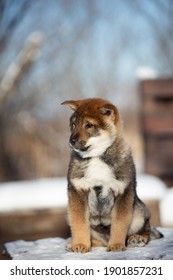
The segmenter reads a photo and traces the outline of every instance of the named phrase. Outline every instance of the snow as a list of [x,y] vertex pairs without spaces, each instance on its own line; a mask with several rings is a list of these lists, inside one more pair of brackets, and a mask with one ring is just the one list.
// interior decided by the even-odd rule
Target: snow
[[135,248],[127,248],[127,250],[122,252],[106,252],[106,248],[102,247],[92,248],[91,252],[85,254],[77,253],[73,253],[66,250],[65,246],[69,240],[61,238],[50,238],[42,239],[35,241],[26,241],[20,240],[13,242],[9,242],[5,244],[6,251],[10,255],[12,259],[17,260],[80,260],[128,260],[155,260],[162,259],[164,260],[173,259],[173,229],[169,228],[162,228],[158,229],[164,234],[164,237],[160,239],[150,241],[145,247]]
[[141,174],[137,176],[137,190],[138,196],[144,200],[161,200],[167,191],[166,186],[163,181],[162,181],[158,178],[154,176],[146,174]]
[[[39,180],[2,183],[0,185],[0,212],[17,211],[28,209],[35,209],[57,207],[67,207],[67,180],[63,177],[58,178],[44,179]],[[160,202],[160,210],[161,222],[162,226],[173,226],[173,214],[168,214],[173,212],[173,190],[166,188],[166,185],[157,177],[145,174],[137,174],[137,192],[139,196],[142,200],[155,200]]]
[[163,197],[160,202],[160,217],[162,226],[173,226],[173,187],[172,189],[168,189]]
[[45,179],[30,181],[24,181],[5,183],[0,183],[0,212],[4,212],[16,210],[31,209],[33,208],[36,209],[54,207],[63,207],[67,205],[67,183],[65,178]]

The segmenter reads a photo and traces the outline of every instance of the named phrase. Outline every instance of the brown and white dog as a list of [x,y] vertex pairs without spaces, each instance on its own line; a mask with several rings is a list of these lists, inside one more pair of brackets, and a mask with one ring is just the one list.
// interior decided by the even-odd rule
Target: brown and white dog
[[69,202],[68,209],[68,214],[72,237],[72,241],[68,247],[71,251],[84,253],[89,251],[92,246],[106,246],[108,251],[120,251],[125,250],[125,246],[145,246],[152,235],[156,238],[163,236],[155,229],[151,230],[150,225],[150,215],[149,211],[145,205],[138,197],[136,191],[136,172],[130,148],[124,140],[123,136],[120,116],[117,108],[108,101],[101,99],[94,98],[75,101],[66,101],[61,104],[68,105],[74,112],[70,119],[71,134],[70,139],[70,145],[72,149],[71,159],[69,164],[68,177],[68,198]]

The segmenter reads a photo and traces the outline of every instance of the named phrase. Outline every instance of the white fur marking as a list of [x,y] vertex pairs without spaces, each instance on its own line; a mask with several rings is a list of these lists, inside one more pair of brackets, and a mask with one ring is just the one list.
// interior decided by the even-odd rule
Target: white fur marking
[[101,186],[103,187],[102,192],[103,197],[107,195],[110,188],[114,191],[116,197],[119,194],[123,194],[124,191],[126,187],[126,182],[123,182],[116,179],[112,169],[105,163],[100,159],[98,158],[94,158],[89,161],[89,165],[85,172],[84,177],[80,178],[76,178],[72,179],[72,183],[76,188],[77,189],[82,189],[87,190],[94,187],[95,186]]
[[102,130],[100,131],[100,135],[98,136],[92,137],[88,139],[86,147],[90,147],[89,148],[86,152],[78,151],[78,152],[83,158],[92,157],[97,157],[101,155],[105,152],[108,147],[110,147],[115,139],[115,127],[114,130],[112,133],[107,132],[109,131]]
[[75,188],[79,190],[79,189],[88,190],[89,190],[90,186],[88,182],[86,181],[84,177],[80,178],[75,178],[71,180],[71,182],[75,187]]
[[144,223],[144,218],[141,212],[140,212],[136,210],[135,210],[133,214],[133,216],[131,224],[129,230],[128,235],[134,234],[134,233],[138,232],[139,229],[142,228],[142,227]]

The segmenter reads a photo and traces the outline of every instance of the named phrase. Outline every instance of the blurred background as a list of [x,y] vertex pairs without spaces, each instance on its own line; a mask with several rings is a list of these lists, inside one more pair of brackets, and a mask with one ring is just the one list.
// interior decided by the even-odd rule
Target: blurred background
[[[38,200],[42,200],[42,194],[37,189],[41,179],[44,186],[49,186],[48,193],[51,191],[52,181],[54,189],[57,179],[57,185],[66,185],[65,178],[67,172],[70,150],[68,146],[70,110],[60,105],[64,100],[97,97],[105,98],[113,102],[119,109],[123,119],[125,137],[132,149],[138,173],[145,173],[153,175],[165,185],[165,189],[173,185],[173,43],[173,2],[169,0],[142,1],[138,0],[48,0],[0,0],[0,183],[1,208],[0,217],[0,242],[23,238],[30,239],[51,235],[68,236],[68,229],[59,234],[58,229],[63,226],[55,223],[57,211],[61,212],[62,222],[65,218],[64,210],[57,205],[53,204],[53,208],[42,205],[39,209],[30,211],[25,209],[25,215],[19,204],[24,200],[23,204],[27,204],[31,194],[31,202],[34,197],[40,195]],[[44,226],[41,235],[38,221],[42,216],[44,221],[51,221],[57,227],[47,233]],[[28,231],[35,218],[37,226],[36,233]],[[14,198],[18,208],[10,208],[10,195]],[[162,225],[159,217],[156,224]],[[10,221],[11,225],[5,225],[5,221]],[[33,182],[31,187],[28,182]],[[23,193],[24,189],[28,191]]]

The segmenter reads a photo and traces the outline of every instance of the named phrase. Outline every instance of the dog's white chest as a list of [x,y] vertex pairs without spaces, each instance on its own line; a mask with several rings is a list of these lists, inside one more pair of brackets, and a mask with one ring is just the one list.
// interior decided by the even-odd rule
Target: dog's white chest
[[107,189],[107,188],[111,188],[114,183],[115,179],[113,172],[109,166],[100,159],[98,158],[94,158],[92,159],[91,159],[87,168],[84,175],[85,179],[89,184],[90,188],[94,187],[95,186],[102,186]]
[[102,196],[106,197],[111,189],[114,193],[115,197],[116,196],[123,193],[125,189],[126,185],[126,183],[122,181],[116,179],[115,171],[114,173],[112,168],[99,158],[91,158],[85,170],[84,171],[84,176],[79,178],[77,177],[71,180],[71,182],[74,186],[77,189],[90,190],[97,186],[101,186],[102,188]]

